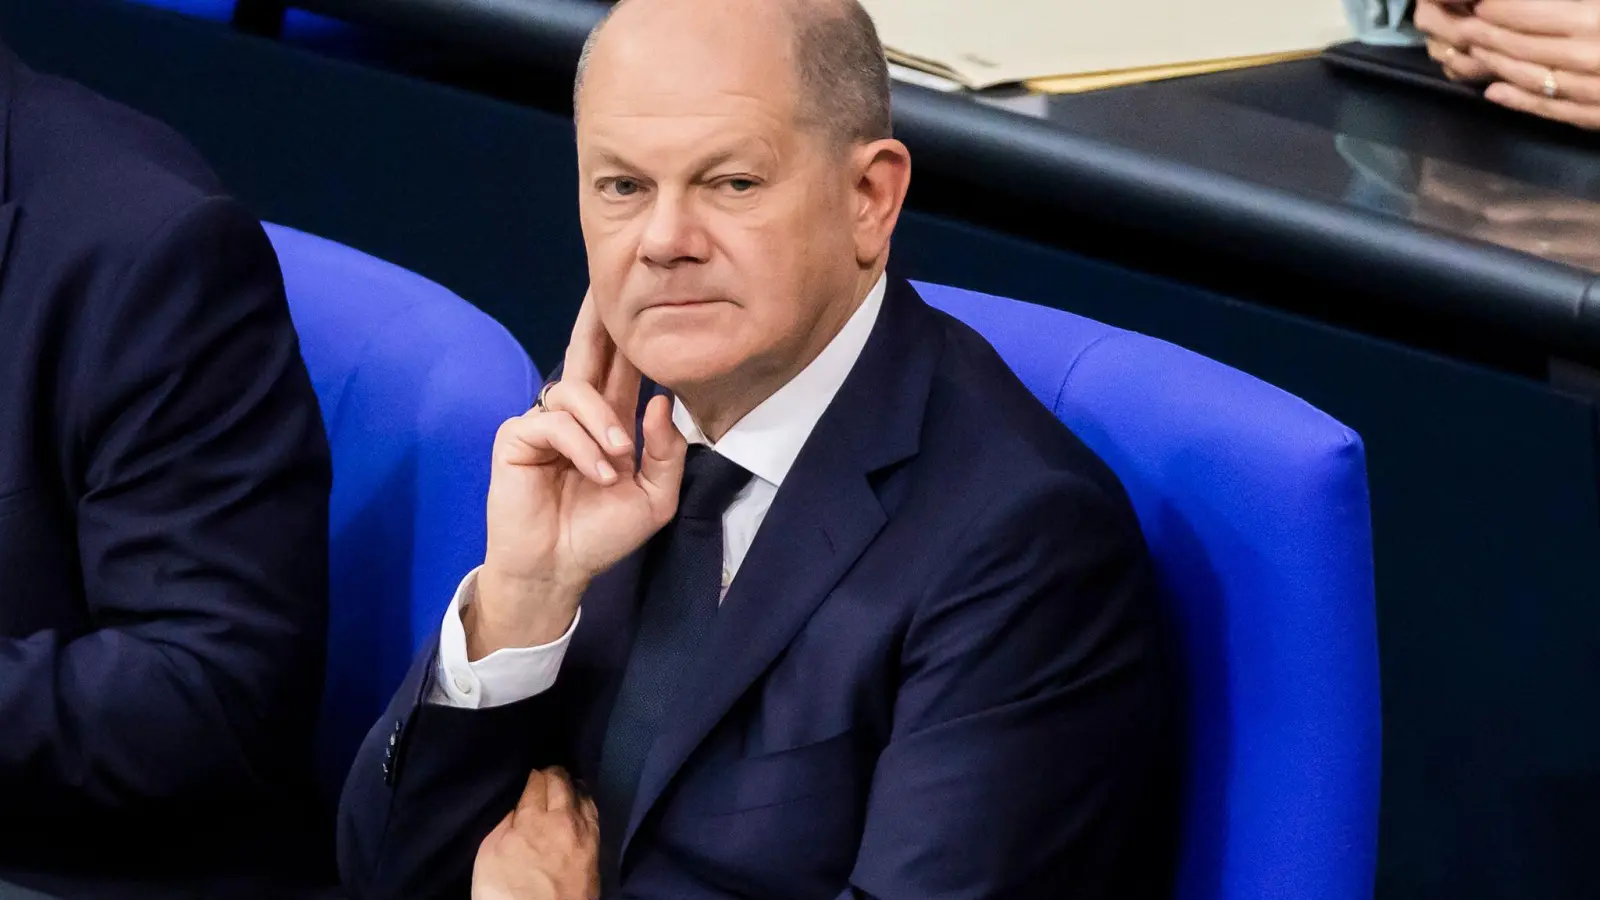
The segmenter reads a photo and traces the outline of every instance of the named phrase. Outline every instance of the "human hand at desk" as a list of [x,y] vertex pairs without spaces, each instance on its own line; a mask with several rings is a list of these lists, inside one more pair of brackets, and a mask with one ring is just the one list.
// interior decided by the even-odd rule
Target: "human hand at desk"
[[1469,44],[1471,58],[1487,69],[1494,81],[1485,93],[1486,98],[1503,106],[1588,129],[1600,129],[1600,0],[1481,0],[1460,27],[1461,38]]
[[502,425],[495,442],[487,509],[487,553],[478,577],[476,598],[463,613],[469,659],[477,660],[501,648],[537,646],[557,640],[571,624],[588,581],[643,544],[673,517],[683,472],[686,443],[671,421],[670,404],[663,396],[652,399],[643,420],[644,446],[636,466],[633,437],[641,382],[640,372],[620,353],[601,322],[591,297],[586,297],[577,318],[560,381],[542,391],[540,406]]
[[599,826],[596,805],[587,797],[580,798],[564,770],[555,768],[532,772],[517,806],[481,843],[473,869],[471,900],[597,900],[600,893],[598,866]]

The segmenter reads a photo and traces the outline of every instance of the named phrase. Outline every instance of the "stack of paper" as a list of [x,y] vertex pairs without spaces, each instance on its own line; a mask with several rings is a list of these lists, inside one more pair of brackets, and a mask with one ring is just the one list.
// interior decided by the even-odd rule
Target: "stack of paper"
[[1262,64],[1311,55],[1330,44],[1353,36],[1341,0],[862,0],[875,21],[891,61],[944,77],[973,89],[1023,81],[1040,91],[1065,92]]

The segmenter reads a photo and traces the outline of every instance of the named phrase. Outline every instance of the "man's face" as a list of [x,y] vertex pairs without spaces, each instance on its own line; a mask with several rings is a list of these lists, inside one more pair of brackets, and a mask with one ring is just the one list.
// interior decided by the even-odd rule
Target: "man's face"
[[594,298],[603,322],[622,352],[648,377],[679,392],[735,380],[793,374],[794,362],[815,353],[818,330],[838,327],[856,299],[860,275],[854,234],[856,162],[850,148],[835,147],[821,130],[797,122],[796,79],[789,41],[775,16],[739,12],[740,3],[706,2],[649,23],[652,4],[635,4],[618,13],[596,45],[585,80],[578,122],[580,209]]

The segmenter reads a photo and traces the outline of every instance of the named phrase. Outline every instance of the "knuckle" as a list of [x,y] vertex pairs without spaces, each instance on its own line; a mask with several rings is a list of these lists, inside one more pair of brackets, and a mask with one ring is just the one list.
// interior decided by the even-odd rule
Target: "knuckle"
[[551,390],[551,394],[560,398],[562,402],[567,403],[583,400],[592,389],[588,383],[583,378],[562,378]]

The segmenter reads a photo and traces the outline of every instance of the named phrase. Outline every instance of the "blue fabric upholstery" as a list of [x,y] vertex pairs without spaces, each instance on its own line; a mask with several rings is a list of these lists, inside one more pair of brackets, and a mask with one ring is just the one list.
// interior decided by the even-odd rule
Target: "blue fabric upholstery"
[[385,707],[422,643],[437,633],[440,619],[461,578],[484,558],[484,514],[493,439],[499,424],[531,407],[541,380],[521,346],[497,322],[445,289],[418,276],[338,244],[278,226],[266,225],[282,267],[292,314],[321,408],[333,455],[334,477],[331,511],[329,666],[322,715],[320,771],[327,789],[336,792],[359,742]]
[[1115,469],[1130,493],[1152,551],[1183,655],[1188,696],[1187,781],[1179,896],[1183,900],[1370,900],[1374,884],[1380,763],[1380,713],[1372,549],[1363,446],[1357,434],[1298,399],[1235,370],[1166,343],[1043,307],[936,285],[917,284],[925,299],[983,333],[1036,395]]

